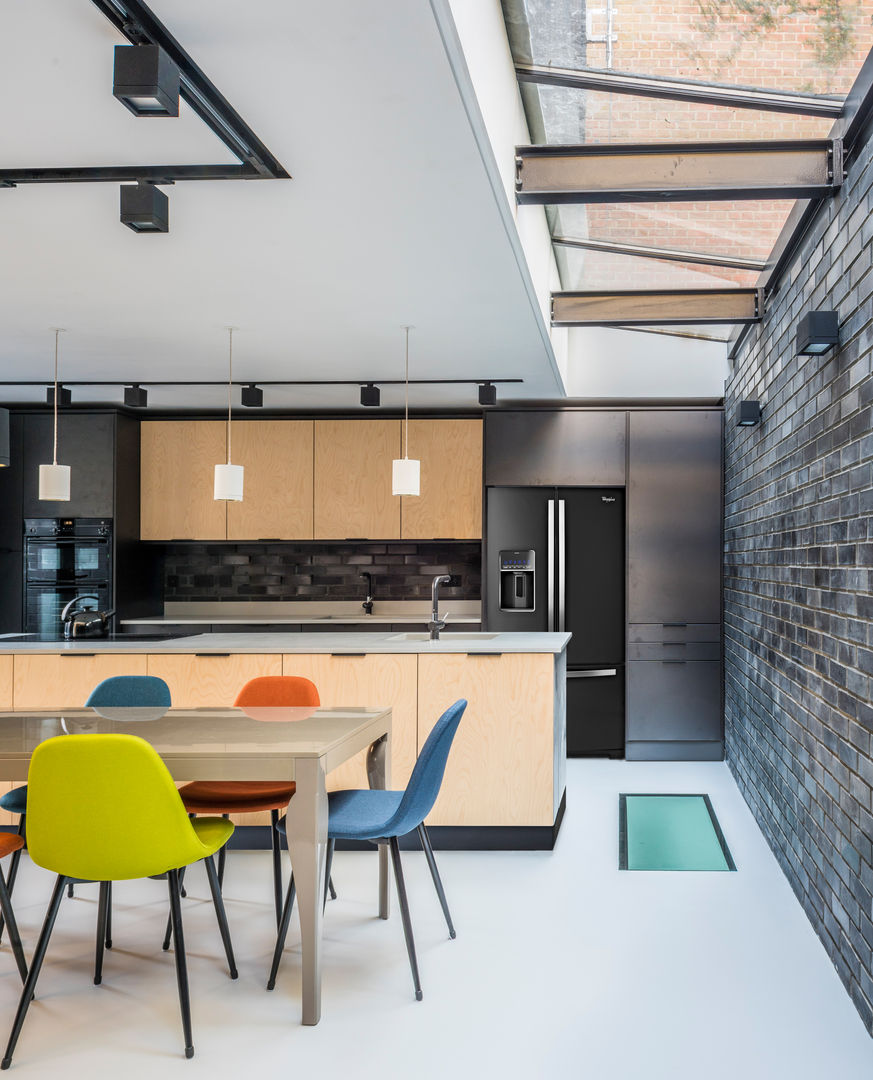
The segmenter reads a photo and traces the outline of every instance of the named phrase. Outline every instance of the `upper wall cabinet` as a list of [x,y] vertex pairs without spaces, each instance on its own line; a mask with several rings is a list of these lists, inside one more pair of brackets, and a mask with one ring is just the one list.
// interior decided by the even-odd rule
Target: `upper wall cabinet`
[[313,451],[314,425],[312,420],[297,421],[273,420],[269,421],[250,421],[234,424],[232,432],[233,462],[245,466],[243,502],[227,503],[227,540],[292,539],[313,539]]
[[630,413],[628,513],[628,622],[633,623],[714,623],[720,623],[721,566],[722,478],[721,458],[722,416],[721,411],[643,411]]
[[625,482],[626,434],[627,413],[623,411],[568,410],[495,412],[488,415],[485,427],[485,484],[492,485],[555,486],[623,486]]
[[144,421],[141,426],[141,538],[145,540],[200,539],[226,539],[226,503],[213,499],[213,466],[226,460],[226,427],[223,421]]
[[399,420],[318,420],[315,424],[314,520],[316,539],[342,539],[355,538],[400,539],[400,499],[392,495],[392,461],[400,455],[401,424]]
[[469,419],[417,420],[409,421],[409,455],[421,461],[421,494],[417,497],[406,496],[401,498],[402,539],[449,538],[453,539],[482,538],[482,421]]

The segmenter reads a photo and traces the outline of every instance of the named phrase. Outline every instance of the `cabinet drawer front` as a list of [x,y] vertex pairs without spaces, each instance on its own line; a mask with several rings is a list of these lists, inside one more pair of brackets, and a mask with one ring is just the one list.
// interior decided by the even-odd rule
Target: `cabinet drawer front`
[[674,662],[637,661],[627,663],[627,741],[678,741],[691,740],[714,741],[722,738],[721,665],[718,661]]
[[719,623],[705,623],[670,622],[666,623],[652,623],[630,624],[628,628],[628,643],[646,643],[683,641],[688,642],[719,642],[721,638],[721,627]]
[[96,684],[107,678],[120,675],[143,675],[147,673],[146,656],[141,654],[88,654],[84,651],[53,654],[25,655],[17,654],[14,659],[13,698],[15,708],[45,708],[82,707]]
[[[283,674],[303,676],[315,683],[324,706],[390,706],[392,710],[392,743],[390,787],[401,790],[407,783],[417,756],[417,657],[413,654],[376,654],[336,656],[325,654],[287,654],[282,657]],[[328,774],[327,783],[329,790],[349,788],[368,788],[365,751]]]
[[232,706],[240,690],[248,680],[260,675],[280,675],[282,671],[281,655],[273,654],[226,654],[222,655],[164,654],[150,654],[147,658],[147,673],[165,679],[170,689],[173,707],[192,708],[211,706]]
[[627,657],[628,661],[654,661],[675,660],[698,661],[719,661],[721,657],[721,646],[719,642],[702,642],[665,641],[658,643],[628,644]]

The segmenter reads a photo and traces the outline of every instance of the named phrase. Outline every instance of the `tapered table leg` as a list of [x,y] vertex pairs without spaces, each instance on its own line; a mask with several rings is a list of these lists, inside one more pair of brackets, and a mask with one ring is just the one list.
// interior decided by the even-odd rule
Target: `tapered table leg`
[[295,762],[296,793],[290,803],[286,818],[288,846],[296,887],[301,933],[302,971],[302,1024],[313,1025],[319,1023],[321,1010],[321,969],[323,902],[325,883],[325,860],[327,843],[328,807],[323,758],[297,758]]
[[[371,745],[368,750],[367,761],[368,782],[371,789],[386,790],[390,783],[390,731]],[[389,852],[387,844],[378,844],[379,872],[379,915],[381,919],[388,919],[390,911],[389,869]]]

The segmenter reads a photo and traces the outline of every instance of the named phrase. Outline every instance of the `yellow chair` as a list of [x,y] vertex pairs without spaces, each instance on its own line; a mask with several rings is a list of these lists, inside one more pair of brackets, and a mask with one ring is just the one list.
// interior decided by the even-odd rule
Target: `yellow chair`
[[98,881],[100,886],[94,983],[101,981],[110,882],[167,874],[175,948],[175,960],[186,1056],[193,1057],[190,1008],[179,890],[179,870],[197,861],[204,861],[232,979],[237,975],[225,913],[212,856],[227,842],[235,826],[221,818],[189,819],[166,765],[147,741],[129,734],[85,734],[54,737],[40,744],[32,755],[28,778],[27,833],[31,861],[58,875],[0,1068],[8,1069],[37,981],[65,888],[72,881]]

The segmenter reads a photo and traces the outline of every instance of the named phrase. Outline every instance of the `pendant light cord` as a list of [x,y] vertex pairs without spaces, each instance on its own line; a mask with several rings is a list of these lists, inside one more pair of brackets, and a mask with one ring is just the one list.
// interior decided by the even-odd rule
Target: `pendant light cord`
[[232,387],[232,365],[233,343],[233,327],[228,327],[229,337],[229,370],[228,393],[228,409],[227,432],[227,463],[231,465],[231,409]]
[[58,366],[59,334],[62,328],[54,328],[55,340],[54,365],[54,382],[53,405],[53,465],[57,465],[58,422]]
[[408,460],[408,418],[409,396],[409,337],[410,325],[404,327],[406,337],[405,376],[405,425],[404,458]]

